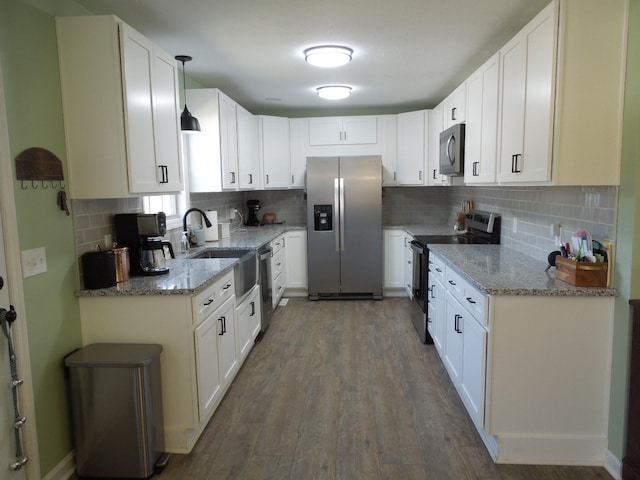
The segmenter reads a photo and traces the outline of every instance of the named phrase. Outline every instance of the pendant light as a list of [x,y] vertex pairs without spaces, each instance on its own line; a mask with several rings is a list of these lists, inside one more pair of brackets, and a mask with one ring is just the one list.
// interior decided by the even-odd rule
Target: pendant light
[[181,62],[183,66],[183,87],[184,99],[185,103],[184,105],[184,109],[181,115],[181,130],[187,132],[200,132],[201,130],[199,122],[189,111],[186,104],[186,86],[185,63],[192,60],[192,56],[183,55],[179,55],[175,57],[176,60]]

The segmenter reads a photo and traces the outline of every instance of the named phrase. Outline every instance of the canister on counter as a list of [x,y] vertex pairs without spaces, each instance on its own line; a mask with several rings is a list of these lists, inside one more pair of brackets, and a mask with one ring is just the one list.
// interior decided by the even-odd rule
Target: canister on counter
[[82,262],[84,286],[88,289],[96,289],[112,287],[116,285],[116,274],[115,255],[113,250],[97,250],[84,253],[81,258]]
[[115,243],[112,248],[115,256],[116,282],[119,283],[129,280],[130,268],[128,247],[124,246],[119,247]]

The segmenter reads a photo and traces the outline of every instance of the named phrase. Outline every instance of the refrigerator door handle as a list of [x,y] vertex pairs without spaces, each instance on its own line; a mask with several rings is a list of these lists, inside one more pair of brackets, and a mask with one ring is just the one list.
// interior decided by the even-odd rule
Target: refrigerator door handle
[[[334,178],[334,206],[333,210],[334,222],[338,214],[338,210],[340,205],[340,178]],[[340,252],[340,235],[339,228],[334,228],[335,234],[335,246],[336,252]]]
[[345,240],[344,236],[345,230],[345,199],[344,182],[344,178],[341,177],[339,180],[340,200],[339,207],[339,212],[340,234],[340,251],[345,251]]

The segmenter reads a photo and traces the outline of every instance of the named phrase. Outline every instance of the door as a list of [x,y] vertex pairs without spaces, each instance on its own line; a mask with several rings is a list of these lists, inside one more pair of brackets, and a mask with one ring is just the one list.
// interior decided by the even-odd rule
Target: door
[[370,157],[344,157],[340,159],[341,199],[339,220],[341,249],[341,293],[372,293],[382,295],[382,230],[381,207],[382,186],[381,169],[381,158],[377,156]]
[[[10,296],[9,285],[9,272],[16,278],[18,268],[7,266],[5,254],[18,257],[18,248],[10,249],[10,245],[17,245],[17,240],[15,220],[4,212],[15,211],[13,203],[13,179],[9,149],[2,78],[2,71],[0,67],[0,277],[3,285],[0,289],[0,307],[8,310],[11,301],[15,302],[18,312],[25,311],[22,307],[22,292],[13,287]],[[30,478],[40,478],[37,458],[31,458],[26,467],[16,471],[9,470],[8,466],[16,460],[13,425],[14,417],[12,393],[6,386],[10,380],[10,367],[8,357],[8,342],[0,329],[0,468],[2,479],[13,480],[26,480],[28,471]],[[30,373],[24,362],[20,364],[28,350],[26,340],[26,328],[22,317],[12,324],[14,347],[18,361],[19,374],[25,379],[25,384],[19,390],[21,403],[20,408],[21,415],[27,414],[24,404],[32,405],[30,378]],[[23,455],[30,456],[24,444],[28,434],[36,435],[28,421],[23,429]]]
[[339,157],[310,157],[307,161],[307,221],[308,229],[307,246],[309,294],[337,293],[340,282],[340,243],[338,213],[337,188],[339,184]]

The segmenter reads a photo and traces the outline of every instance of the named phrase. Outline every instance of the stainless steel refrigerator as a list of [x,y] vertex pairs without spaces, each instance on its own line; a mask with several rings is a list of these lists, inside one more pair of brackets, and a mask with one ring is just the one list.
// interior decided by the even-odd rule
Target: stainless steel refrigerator
[[345,297],[382,299],[382,231],[381,198],[382,193],[381,156],[354,156],[350,157],[307,157],[307,224],[308,290],[310,299]]

